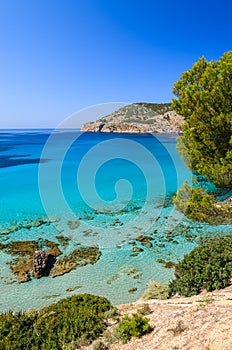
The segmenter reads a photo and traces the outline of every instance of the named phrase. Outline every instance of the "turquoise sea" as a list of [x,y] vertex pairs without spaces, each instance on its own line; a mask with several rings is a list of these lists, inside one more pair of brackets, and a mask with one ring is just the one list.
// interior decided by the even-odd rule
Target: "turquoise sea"
[[[199,242],[199,237],[215,233],[224,234],[231,231],[231,225],[213,226],[191,222],[173,208],[172,197],[185,179],[191,181],[191,174],[186,168],[176,150],[176,137],[168,135],[132,134],[81,133],[77,130],[63,130],[55,131],[43,129],[39,130],[0,130],[0,244],[7,244],[12,241],[18,241],[46,239],[59,243],[57,236],[69,237],[69,244],[62,248],[63,254],[68,254],[78,246],[98,246],[101,252],[101,258],[93,265],[89,264],[56,278],[44,277],[24,283],[18,283],[16,277],[12,274],[9,263],[12,259],[12,255],[0,249],[0,310],[37,308],[74,293],[90,293],[107,297],[114,304],[133,302],[140,298],[146,288],[148,282],[153,280],[166,283],[173,277],[173,269],[164,267],[164,261],[176,262],[193,249]],[[150,245],[142,245],[138,238],[142,235],[149,236]],[[142,249],[134,255],[137,246]],[[73,291],[66,290],[73,287]]]

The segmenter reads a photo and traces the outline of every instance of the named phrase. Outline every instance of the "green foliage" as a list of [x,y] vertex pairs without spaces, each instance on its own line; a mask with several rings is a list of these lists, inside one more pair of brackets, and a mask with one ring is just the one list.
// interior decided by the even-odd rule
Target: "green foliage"
[[183,136],[180,138],[178,148],[187,166],[191,168],[196,174],[201,174],[218,187],[227,187],[231,188],[232,184],[232,50],[224,54],[219,61],[207,62],[204,57],[200,58],[198,62],[194,64],[191,69],[183,73],[179,81],[175,82],[173,91],[178,99],[173,99],[172,108],[186,119],[183,127]]
[[135,103],[137,104],[146,107],[150,109],[154,112],[156,112],[157,115],[166,113],[167,112],[171,110],[172,110],[172,108],[171,103],[152,103],[138,102],[140,103]]
[[144,304],[141,308],[137,310],[137,313],[144,316],[148,315],[152,313],[152,311],[149,305],[150,304]]
[[232,234],[223,238],[212,239],[197,247],[189,254],[184,256],[184,259],[177,264],[175,270],[175,279],[169,283],[170,290],[170,294],[178,293],[185,296],[190,296],[198,294],[204,289],[210,291],[228,286],[230,282],[230,278],[232,277]]
[[115,307],[110,308],[112,309],[107,310],[104,314],[104,318],[107,319],[111,319],[115,321],[118,321],[119,319],[120,314],[117,308]]
[[108,348],[109,347],[102,342],[103,341],[97,340],[93,343],[93,350],[107,350]]
[[132,336],[136,337],[140,337],[145,334],[151,331],[151,326],[150,328],[149,322],[147,318],[143,317],[137,313],[132,315],[132,317],[127,316],[129,315],[124,315],[124,317],[120,322],[116,328],[115,331],[115,336],[121,340],[124,344],[128,341],[129,341]]
[[112,333],[108,330],[106,330],[103,334],[103,338],[105,343],[108,345],[110,345],[114,343],[116,339],[113,334],[114,333]]
[[61,300],[54,304],[44,308],[40,311],[26,312],[19,312],[15,314],[11,312],[0,315],[0,349],[5,350],[15,350],[23,349],[39,350],[52,350],[75,349],[78,344],[87,344],[102,334],[105,328],[104,317],[104,313],[112,308],[111,304],[107,299],[86,294],[69,297]]
[[179,190],[178,190],[176,195],[173,199],[174,204],[176,209],[184,213],[188,218],[201,222],[207,222],[211,224],[217,224],[232,223],[232,214],[230,209],[228,205],[218,206],[215,201],[213,194],[207,193],[202,187],[198,187],[192,188],[186,180]]
[[169,289],[168,285],[159,283],[154,281],[151,281],[148,283],[149,287],[144,293],[142,297],[145,300],[155,299],[159,299],[164,300],[168,298],[169,294]]

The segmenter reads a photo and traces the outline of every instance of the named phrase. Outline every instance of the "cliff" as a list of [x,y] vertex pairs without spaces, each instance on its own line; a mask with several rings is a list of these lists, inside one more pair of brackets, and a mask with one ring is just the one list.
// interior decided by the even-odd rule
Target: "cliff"
[[183,122],[183,118],[171,109],[171,104],[167,103],[163,104],[136,103],[123,107],[107,116],[105,116],[95,121],[86,123],[82,126],[81,131],[90,132],[108,132],[131,133],[180,133]]

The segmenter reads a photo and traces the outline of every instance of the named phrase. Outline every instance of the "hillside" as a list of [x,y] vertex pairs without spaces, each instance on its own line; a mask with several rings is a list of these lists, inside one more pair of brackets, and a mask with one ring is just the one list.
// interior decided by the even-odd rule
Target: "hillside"
[[136,103],[124,107],[114,112],[95,121],[86,123],[82,126],[81,131],[96,132],[108,132],[131,133],[177,133],[181,132],[181,127],[183,123],[183,118],[172,110],[170,103],[159,104],[143,103]]
[[[232,285],[224,289],[208,293],[204,292],[198,295],[190,297],[175,297],[165,300],[160,300],[156,299],[145,301],[141,299],[132,304],[126,304],[118,306],[121,314],[132,314],[144,308],[144,305],[149,304],[150,313],[145,317],[149,318],[153,330],[151,333],[140,338],[133,338],[124,346],[119,340],[108,345],[107,349],[112,350],[203,350],[232,350]],[[101,340],[107,344],[110,339],[109,332],[113,332],[114,324],[109,324],[107,337]],[[94,350],[94,346],[87,346],[82,349]]]

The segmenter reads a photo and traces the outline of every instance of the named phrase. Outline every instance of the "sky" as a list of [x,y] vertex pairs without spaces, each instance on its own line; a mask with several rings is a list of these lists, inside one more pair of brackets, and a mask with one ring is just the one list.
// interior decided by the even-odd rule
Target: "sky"
[[[131,103],[136,102],[170,102],[173,97],[172,90],[174,82],[180,78],[182,72],[189,69],[202,55],[208,60],[218,60],[223,53],[232,49],[232,27],[231,23],[232,5],[231,0],[210,1],[206,0],[185,1],[181,0],[61,0],[0,0],[0,128],[44,128],[55,127],[70,115],[91,105],[113,102]],[[79,118],[79,126],[88,119],[88,114]]]

